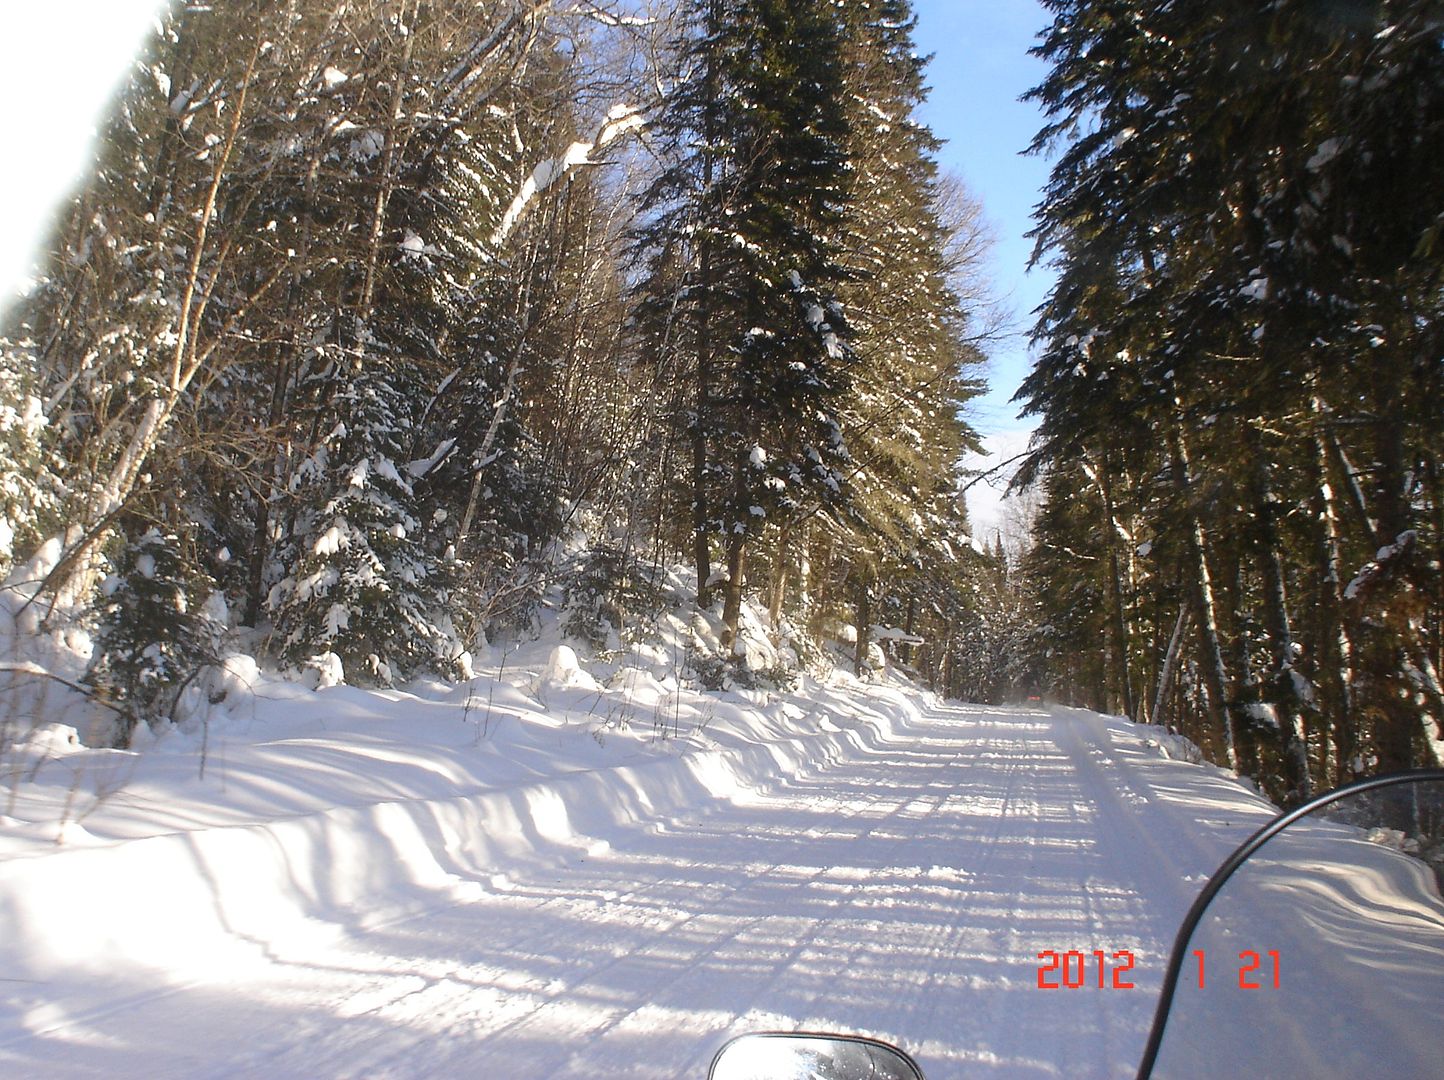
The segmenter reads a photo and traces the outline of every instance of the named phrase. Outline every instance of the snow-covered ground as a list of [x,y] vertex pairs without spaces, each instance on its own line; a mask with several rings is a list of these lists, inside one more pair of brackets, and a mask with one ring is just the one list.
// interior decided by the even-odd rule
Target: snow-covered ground
[[[0,1075],[58,1077],[700,1077],[723,1040],[744,1030],[808,1028],[877,1034],[912,1051],[931,1077],[1129,1076],[1136,1068],[1173,931],[1210,870],[1273,809],[1218,769],[1168,757],[1151,730],[1077,710],[946,705],[900,685],[805,681],[790,695],[681,689],[667,672],[623,665],[602,685],[562,657],[547,665],[515,662],[462,687],[423,684],[401,693],[262,682],[199,730],[173,733],[136,753],[76,749],[56,729],[15,752],[0,812]],[[1131,950],[1135,989],[1038,989],[1039,952]]]

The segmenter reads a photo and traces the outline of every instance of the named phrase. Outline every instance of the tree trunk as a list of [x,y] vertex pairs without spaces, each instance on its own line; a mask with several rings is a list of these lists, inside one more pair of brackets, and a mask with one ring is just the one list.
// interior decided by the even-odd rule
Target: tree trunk
[[[1315,431],[1315,481],[1312,502],[1318,529],[1316,544],[1317,592],[1314,621],[1318,629],[1313,652],[1318,683],[1322,692],[1321,711],[1326,718],[1334,750],[1331,777],[1335,785],[1343,783],[1354,775],[1353,765],[1358,753],[1358,727],[1353,698],[1353,674],[1354,652],[1344,614],[1341,560],[1342,543],[1333,489],[1329,481],[1331,456],[1321,419]],[[1314,398],[1315,416],[1323,417],[1323,403]]]
[[854,669],[855,676],[862,677],[867,668],[867,658],[871,624],[870,605],[870,582],[865,578],[859,578],[855,601],[856,638],[855,642]]
[[781,531],[774,556],[769,593],[769,621],[775,635],[779,632],[786,591],[787,567],[791,530],[785,526]]
[[[400,65],[396,72],[375,196],[371,210],[360,310],[363,319],[369,319],[373,308],[380,262],[380,249],[389,199],[395,187],[401,155],[404,95],[411,65],[415,35],[409,32],[405,38]],[[405,13],[404,4],[400,13],[405,22]]]
[[[272,461],[270,482],[257,494],[252,539],[247,568],[246,591],[242,625],[254,628],[260,619],[265,566],[270,547],[270,535],[271,505],[284,489],[285,457],[285,442],[275,449]],[[269,415],[271,431],[277,431],[284,415],[286,394],[291,368],[289,355],[277,361],[274,368]]]
[[[916,600],[916,594],[909,593],[905,614],[904,630],[910,639],[915,636]],[[910,666],[914,663],[915,647],[910,640],[904,642],[900,651],[903,663]]]
[[817,590],[812,602],[808,626],[811,633],[820,639],[825,629],[823,619],[831,600],[834,557],[834,540],[824,532],[821,540],[822,546],[812,578],[817,584]]
[[[711,602],[711,578],[707,486],[708,459],[707,430],[711,412],[712,294],[717,285],[710,232],[704,229],[699,241],[698,268],[699,300],[696,311],[696,384],[695,411],[691,434],[692,452],[692,477],[693,553],[698,585],[697,601],[699,608],[708,608]],[[715,114],[709,107],[703,117],[702,178],[703,192],[710,192],[714,181],[714,155]],[[716,99],[717,73],[709,50],[705,75],[709,102]],[[720,22],[720,15],[715,2],[708,5],[708,33],[716,33]]]
[[1125,610],[1126,598],[1123,586],[1118,547],[1121,537],[1113,500],[1110,457],[1104,453],[1098,477],[1100,491],[1102,495],[1107,528],[1113,605],[1112,627],[1115,639],[1116,667],[1115,672],[1125,713],[1130,719],[1137,719],[1129,669],[1130,637]]
[[[200,326],[209,303],[217,267],[212,267],[208,280],[202,271],[218,200],[246,114],[247,97],[262,47],[258,39],[242,78],[225,140],[215,162],[203,205],[199,209],[179,306],[179,319],[164,388],[147,402],[123,452],[103,482],[78,543],[63,559],[63,571],[54,581],[54,595],[62,605],[73,603],[92,590],[98,573],[97,555],[110,535],[111,522],[133,492],[136,483],[186,391],[234,322],[267,292],[281,274],[280,266],[249,298],[228,316],[213,342],[204,351],[199,346]],[[217,262],[223,262],[228,245],[222,244]]]
[[1256,431],[1251,424],[1244,424],[1246,448],[1252,462],[1251,477],[1255,507],[1257,552],[1264,585],[1264,611],[1272,667],[1265,685],[1277,719],[1286,779],[1290,789],[1286,801],[1289,805],[1307,801],[1312,791],[1306,742],[1301,729],[1303,704],[1296,681],[1299,677],[1294,666],[1294,641],[1287,608],[1286,584],[1280,553],[1281,541],[1276,518],[1277,508],[1267,461]]
[[722,644],[725,653],[729,656],[734,655],[740,620],[740,611],[743,595],[743,581],[747,536],[742,533],[735,533],[729,540],[727,552],[729,578],[725,585],[723,619],[724,624]]
[[524,332],[513,353],[509,366],[504,390],[497,404],[481,445],[476,454],[475,470],[468,495],[468,500],[459,526],[455,544],[458,557],[462,554],[478,509],[487,467],[490,463],[492,450],[497,434],[512,400],[523,353],[526,336]]
[[1229,681],[1218,630],[1215,599],[1207,561],[1205,532],[1192,496],[1187,453],[1181,429],[1176,421],[1169,432],[1175,486],[1181,507],[1187,515],[1187,545],[1193,606],[1198,615],[1201,671],[1212,725],[1222,738],[1228,767],[1237,771],[1239,760],[1228,690]]
[[1181,605],[1175,626],[1168,646],[1160,676],[1150,721],[1155,726],[1160,726],[1163,717],[1164,704],[1170,687],[1185,635],[1186,626],[1188,619],[1188,606]]
[[[1410,623],[1407,610],[1413,602],[1406,564],[1411,555],[1404,553],[1379,589],[1362,589],[1355,604],[1362,648],[1361,665],[1368,679],[1374,722],[1374,746],[1380,774],[1414,767],[1415,763],[1414,742],[1419,723],[1418,712],[1411,699],[1409,684],[1403,673]],[[1381,546],[1402,544],[1410,525],[1403,424],[1381,420],[1374,490]],[[1395,391],[1382,394],[1377,407],[1382,418],[1401,414],[1400,395]]]

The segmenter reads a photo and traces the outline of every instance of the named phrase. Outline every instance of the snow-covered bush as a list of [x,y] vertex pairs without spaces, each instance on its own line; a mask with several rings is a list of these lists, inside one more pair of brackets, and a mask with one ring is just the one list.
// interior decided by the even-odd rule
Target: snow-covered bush
[[567,637],[586,643],[597,651],[619,648],[626,638],[626,626],[629,621],[654,619],[664,603],[664,596],[647,566],[632,553],[609,545],[600,545],[584,552],[565,586],[566,601],[562,627]]
[[0,339],[0,568],[11,565],[18,552],[23,554],[43,537],[54,523],[61,486],[53,468],[59,466],[46,442],[47,419],[36,388],[28,345]]
[[212,582],[197,579],[180,554],[178,537],[153,528],[125,544],[113,561],[113,572],[105,579],[97,606],[95,649],[85,680],[122,713],[114,736],[116,745],[128,746],[134,727],[143,722],[154,725],[171,718],[180,694],[204,670],[218,663],[219,640],[223,630],[194,599],[209,593]]

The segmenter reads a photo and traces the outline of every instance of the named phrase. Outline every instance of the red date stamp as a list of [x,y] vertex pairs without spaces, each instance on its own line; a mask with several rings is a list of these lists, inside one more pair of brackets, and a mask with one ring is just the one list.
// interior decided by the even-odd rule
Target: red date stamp
[[[1245,950],[1238,953],[1236,966],[1230,961],[1224,965],[1223,978],[1231,978],[1235,970],[1239,989],[1253,990],[1267,988],[1280,989],[1280,956],[1278,950],[1268,950],[1262,954],[1253,950]],[[1192,955],[1196,962],[1196,973],[1199,988],[1206,988],[1208,980],[1217,977],[1219,973],[1211,971],[1204,950],[1193,950]],[[1269,958],[1271,964],[1265,965],[1263,957]]]
[[1103,950],[1094,950],[1090,953],[1074,950],[1064,951],[1046,950],[1037,954],[1040,963],[1037,974],[1037,986],[1042,989],[1079,989],[1087,985],[1095,985],[1099,988],[1134,989],[1134,983],[1123,977],[1135,966],[1135,956],[1130,950],[1117,950],[1109,954]]
[[[1037,986],[1041,989],[1081,989],[1085,987],[1104,989],[1134,989],[1135,985],[1127,976],[1136,965],[1136,956],[1127,948],[1110,952],[1102,949],[1089,952],[1078,950],[1045,950],[1038,953]],[[1278,950],[1243,950],[1237,954],[1237,960],[1209,960],[1204,950],[1192,950],[1192,974],[1200,988],[1217,984],[1217,979],[1236,980],[1238,988],[1246,990],[1279,989],[1281,984],[1281,964]],[[1180,979],[1190,980],[1190,971],[1185,967]]]

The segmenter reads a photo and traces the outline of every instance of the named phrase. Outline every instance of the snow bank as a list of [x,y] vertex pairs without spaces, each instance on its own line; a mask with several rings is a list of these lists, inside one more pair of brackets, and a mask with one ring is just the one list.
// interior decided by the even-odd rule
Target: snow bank
[[921,707],[912,693],[840,677],[834,686],[806,680],[795,695],[693,693],[645,668],[622,668],[602,687],[562,645],[538,669],[515,666],[461,687],[421,682],[408,693],[337,687],[315,691],[271,680],[240,660],[226,669],[238,692],[207,726],[169,732],[138,751],[84,749],[64,726],[46,729],[47,754],[24,779],[12,777],[0,807],[0,917],[9,930],[0,944],[0,965],[11,979],[82,981],[98,1003],[113,971],[151,970],[171,983],[236,970],[299,941],[394,921],[496,888],[524,865],[561,862],[605,849],[614,831],[642,820],[657,820],[718,800],[745,801],[804,770],[826,769],[840,758],[898,745]]

